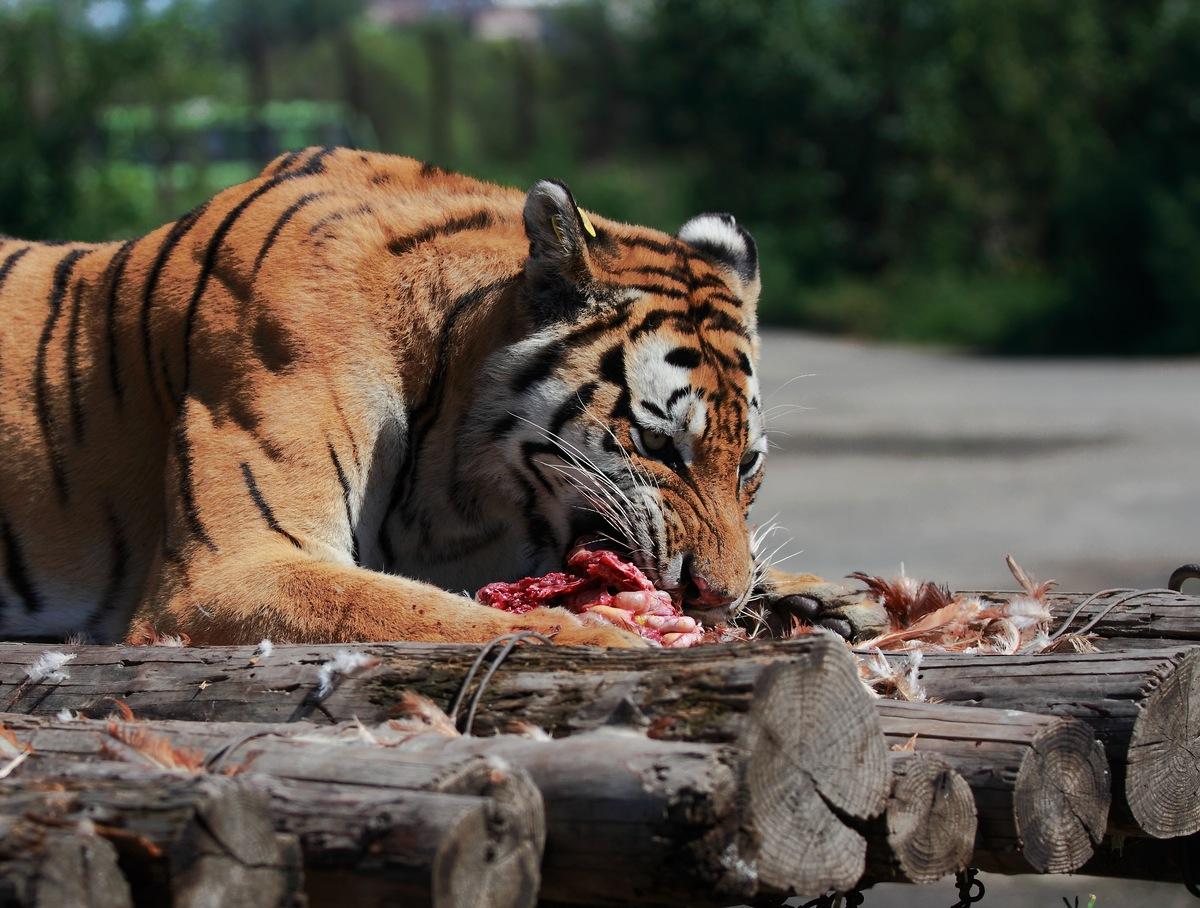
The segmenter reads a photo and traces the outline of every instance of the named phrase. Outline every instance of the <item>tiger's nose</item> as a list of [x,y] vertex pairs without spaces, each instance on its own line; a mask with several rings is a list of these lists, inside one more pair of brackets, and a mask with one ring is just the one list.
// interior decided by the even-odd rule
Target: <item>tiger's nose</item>
[[737,598],[733,593],[715,584],[702,572],[696,568],[694,558],[690,555],[685,558],[682,568],[680,580],[683,587],[683,598],[685,606],[695,609],[713,609],[728,606]]

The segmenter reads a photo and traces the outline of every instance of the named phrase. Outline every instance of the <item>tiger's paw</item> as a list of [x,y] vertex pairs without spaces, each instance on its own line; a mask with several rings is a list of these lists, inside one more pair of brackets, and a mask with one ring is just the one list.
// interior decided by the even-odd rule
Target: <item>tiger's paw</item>
[[865,591],[846,583],[831,582],[812,574],[793,574],[773,573],[756,592],[766,607],[763,611],[764,620],[773,636],[786,637],[792,634],[796,626],[822,628],[833,632],[851,642],[872,637],[884,632],[888,626],[886,613],[876,600]]

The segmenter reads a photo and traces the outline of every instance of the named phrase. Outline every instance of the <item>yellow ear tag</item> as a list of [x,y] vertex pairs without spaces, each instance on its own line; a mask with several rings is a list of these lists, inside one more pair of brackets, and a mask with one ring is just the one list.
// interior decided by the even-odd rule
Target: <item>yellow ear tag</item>
[[580,216],[584,228],[588,235],[594,238],[598,235],[597,234],[595,229],[587,215],[583,210],[583,209],[577,206],[577,210]]

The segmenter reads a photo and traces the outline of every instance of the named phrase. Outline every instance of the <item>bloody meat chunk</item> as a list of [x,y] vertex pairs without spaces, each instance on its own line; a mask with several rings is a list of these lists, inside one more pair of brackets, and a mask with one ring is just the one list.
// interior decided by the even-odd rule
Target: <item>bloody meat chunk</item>
[[579,546],[570,553],[567,560],[567,571],[554,571],[538,577],[526,577],[514,582],[494,582],[477,591],[476,600],[483,604],[521,615],[537,607],[563,607],[576,614],[592,614],[640,635],[656,644],[676,648],[692,646],[704,638],[703,631],[692,618],[684,616],[667,592],[657,590],[641,570],[612,551]]

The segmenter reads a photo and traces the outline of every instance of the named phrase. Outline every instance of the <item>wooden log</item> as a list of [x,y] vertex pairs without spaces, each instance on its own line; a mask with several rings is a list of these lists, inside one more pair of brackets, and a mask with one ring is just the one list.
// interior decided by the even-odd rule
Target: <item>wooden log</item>
[[[1088,632],[1095,637],[1091,642],[1102,651],[1106,651],[1177,646],[1181,644],[1200,644],[1200,596],[1166,592],[1150,592],[1130,598],[1130,594],[1117,592],[1092,599],[1092,594],[1054,591],[1045,597],[1054,620],[1051,629],[1056,629],[1082,605],[1066,631],[1080,630],[1097,618],[1101,619]],[[974,596],[988,603],[1002,603],[1023,594],[1011,591],[966,591],[966,595]]]
[[1114,831],[1169,837],[1200,831],[1200,762],[1195,759],[1196,743],[1200,736],[1200,647],[1169,648],[1088,654],[1025,656],[927,655],[921,662],[918,678],[928,697],[947,704],[974,705],[1076,718],[1088,724],[1105,748],[1112,773],[1114,798],[1109,827]]
[[973,794],[963,777],[942,757],[933,753],[894,750],[890,755],[893,778],[884,817],[871,822],[868,827],[868,862],[865,877],[872,882],[932,883],[969,865],[976,837],[977,817]]
[[[615,713],[645,725],[652,738],[728,743],[754,758],[749,796],[759,817],[781,812],[780,825],[803,815],[805,828],[822,831],[810,860],[841,880],[861,873],[866,842],[838,816],[865,819],[882,811],[889,779],[886,753],[875,712],[844,646],[825,635],[782,643],[714,646],[692,651],[614,651],[535,645],[517,647],[494,674],[480,700],[477,727],[489,732],[519,719],[561,736],[603,726]],[[393,714],[404,689],[418,690],[446,710],[457,695],[480,647],[390,644],[350,646],[277,646],[268,658],[255,657],[254,648],[61,647],[75,657],[68,665],[69,677],[56,685],[17,689],[42,648],[0,646],[0,698],[8,692],[13,710],[46,715],[64,708],[106,713],[117,695],[145,717],[289,722],[304,718],[379,721]],[[328,697],[315,698],[321,667],[340,652],[364,653],[378,661],[374,667],[336,682]]]
[[[768,747],[747,753],[730,746],[653,740],[628,729],[607,729],[544,742],[517,737],[457,738],[426,734],[408,739],[387,725],[366,732],[358,725],[320,726],[304,723],[267,725],[146,721],[135,727],[179,746],[221,756],[222,765],[246,764],[253,772],[241,778],[254,783],[265,774],[294,784],[281,795],[277,784],[267,789],[291,811],[282,827],[300,835],[310,867],[318,859],[311,853],[312,811],[291,809],[296,783],[317,786],[392,786],[464,790],[465,767],[513,764],[529,774],[545,800],[549,835],[542,871],[542,898],[593,904],[721,904],[765,894],[817,893],[828,888],[850,888],[862,873],[861,861],[829,849],[839,832],[822,823],[812,824],[812,813],[764,795],[777,757]],[[31,768],[99,758],[112,746],[106,723],[2,715],[0,721],[34,749]],[[328,851],[327,809],[316,815],[322,846]],[[345,821],[353,839],[359,827],[352,812]]]
[[[84,833],[102,835],[113,847],[134,902],[140,905],[170,905],[187,908],[216,904],[237,908],[296,905],[302,883],[290,841],[275,834],[263,794],[235,779],[209,776],[185,776],[117,768],[103,777],[70,774],[32,775],[0,783],[0,814],[24,834],[35,838],[39,827],[76,830],[76,840]],[[96,871],[109,878],[112,869],[100,864]],[[119,900],[123,889],[114,883],[113,892]],[[91,870],[79,879],[90,882]],[[103,862],[106,853],[96,849]]]
[[537,901],[538,867],[526,858],[537,848],[526,830],[516,829],[505,818],[506,811],[489,797],[396,789],[371,785],[318,784],[249,773],[246,782],[268,794],[276,826],[299,836],[305,864],[305,891],[312,906],[352,905],[357,906],[532,906]]
[[971,788],[979,820],[972,865],[997,872],[1071,872],[1087,861],[1104,833],[1110,801],[1109,773],[1103,750],[1087,725],[1072,719],[1036,715],[1015,711],[879,700],[877,706],[889,745],[914,747],[916,753],[935,753],[956,770]]
[[400,744],[400,750],[438,758],[463,751],[499,756],[528,771],[546,800],[548,835],[543,871],[542,899],[565,904],[610,905],[628,904],[723,905],[764,895],[817,894],[829,888],[851,888],[861,874],[861,863],[830,852],[826,839],[840,835],[825,824],[811,826],[811,814],[762,797],[762,789],[770,784],[759,756],[727,746],[653,740],[627,728],[613,728],[545,742],[512,736],[450,739],[425,735]]
[[128,883],[118,867],[117,852],[108,841],[86,828],[46,826],[13,814],[2,814],[0,818],[0,905],[16,908],[131,908],[133,903]]
[[[101,761],[93,773],[110,773],[116,764],[126,773],[145,769],[144,751],[125,743],[136,734],[207,759],[208,766],[251,771],[237,777],[245,785],[269,797],[270,814],[279,830],[298,836],[303,849],[307,889],[316,901],[331,893],[352,893],[355,904],[401,904],[451,906],[532,906],[536,900],[545,827],[541,798],[526,774],[500,761],[465,753],[436,760],[407,757],[377,745],[335,740],[307,722],[284,726],[288,736],[271,734],[270,728],[229,723],[122,723],[44,720],[7,715],[5,726],[33,751],[16,775],[54,773],[77,776],[90,770],[85,764]],[[113,757],[128,759],[131,763],[112,764]]]

